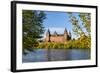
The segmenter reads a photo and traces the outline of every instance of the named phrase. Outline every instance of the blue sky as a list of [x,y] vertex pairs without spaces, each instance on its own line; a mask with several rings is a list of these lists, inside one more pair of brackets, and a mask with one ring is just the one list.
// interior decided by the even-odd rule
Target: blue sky
[[55,28],[56,31],[56,28],[60,28],[58,29],[62,28],[66,28],[69,32],[72,28],[72,25],[69,24],[72,24],[68,21],[70,20],[68,14],[65,12],[45,12],[46,14],[46,20],[45,18],[43,25],[44,23],[44,27],[48,29],[49,27],[49,29],[54,28]]
[[[52,34],[55,32],[53,31],[55,31],[60,34],[63,34],[64,32],[65,27],[69,33],[69,30],[72,34],[72,38],[74,38],[75,37],[73,33],[72,32],[72,24],[70,22],[69,14],[66,12],[45,12],[46,16],[46,18],[43,23],[45,28],[45,34],[48,29],[49,29]],[[78,13],[74,13],[77,17],[78,17]]]

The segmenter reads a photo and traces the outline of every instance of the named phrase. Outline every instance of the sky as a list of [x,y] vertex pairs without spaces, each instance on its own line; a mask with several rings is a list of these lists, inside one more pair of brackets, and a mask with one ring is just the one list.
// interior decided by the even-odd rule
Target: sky
[[[49,28],[50,31],[52,35],[54,32],[55,31],[60,34],[63,34],[65,29],[66,28],[68,32],[71,32],[72,34],[72,38],[75,38],[75,36],[72,32],[72,27],[73,27],[70,21],[70,18],[68,13],[66,12],[51,12],[47,11],[49,12],[45,12],[46,16],[46,18],[43,23],[45,28],[45,34]],[[78,13],[74,13],[77,17],[78,17]],[[44,37],[45,37],[45,36],[44,35]]]
[[[70,23],[69,19],[70,21],[68,14],[65,12],[45,12],[46,16],[46,20],[45,18],[43,25],[44,23],[44,27],[47,29],[51,29],[49,30],[53,29],[52,32],[53,30],[56,31],[56,29],[63,29],[64,32],[65,27],[69,32],[72,27],[70,24]],[[55,28],[55,29],[54,30],[54,28]],[[62,32],[62,31],[61,30],[61,32]]]

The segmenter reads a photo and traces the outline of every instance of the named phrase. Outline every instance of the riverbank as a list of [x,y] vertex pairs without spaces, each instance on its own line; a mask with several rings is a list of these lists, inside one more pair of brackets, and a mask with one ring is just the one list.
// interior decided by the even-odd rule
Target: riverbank
[[85,41],[72,40],[70,41],[69,41],[66,43],[58,43],[52,42],[48,42],[44,43],[46,42],[42,43],[40,43],[34,48],[43,48],[47,49],[45,48],[49,49],[53,48],[54,49],[62,49],[60,48],[67,49],[77,48],[84,49],[90,49],[91,47],[91,43],[89,41],[83,40]]

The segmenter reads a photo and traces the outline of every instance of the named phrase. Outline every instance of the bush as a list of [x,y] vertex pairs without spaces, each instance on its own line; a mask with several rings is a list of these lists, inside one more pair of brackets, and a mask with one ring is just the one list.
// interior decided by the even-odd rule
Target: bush
[[87,37],[83,37],[77,40],[71,40],[65,43],[60,43],[52,42],[44,43],[44,42],[38,45],[37,48],[45,48],[58,49],[74,49],[72,48],[81,49],[88,49],[86,48],[90,49],[91,47],[91,39]]

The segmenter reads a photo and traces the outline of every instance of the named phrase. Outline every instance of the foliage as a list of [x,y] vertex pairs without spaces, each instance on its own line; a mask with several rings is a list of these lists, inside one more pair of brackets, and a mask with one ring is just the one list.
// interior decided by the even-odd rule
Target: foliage
[[[91,24],[91,14],[89,13],[77,13],[78,15],[73,14],[75,13],[70,12],[68,13],[70,18],[70,22],[72,23],[73,27],[73,31],[76,36],[81,36],[83,34],[87,36],[90,36],[91,28],[90,30]],[[79,23],[82,22],[82,24]],[[85,30],[87,31],[84,31]]]
[[34,48],[39,48],[43,49],[41,48],[46,49],[46,48],[55,49],[90,49],[91,47],[91,38],[88,38],[88,37],[84,35],[85,36],[80,36],[82,37],[76,40],[71,40],[67,42],[62,43],[58,42],[60,43],[54,42],[46,42],[48,43],[44,42],[43,42],[36,47]]
[[35,44],[39,43],[37,41],[38,38],[40,38],[42,33],[44,32],[43,21],[45,19],[45,15],[44,12],[40,11],[25,10],[24,10],[22,11],[22,15],[23,19],[22,17],[23,21],[23,49],[32,50],[33,47],[34,49]]
[[80,17],[83,22],[84,26],[86,29],[90,37],[91,27],[90,29],[91,25],[91,14],[89,13],[80,13],[79,17]]

